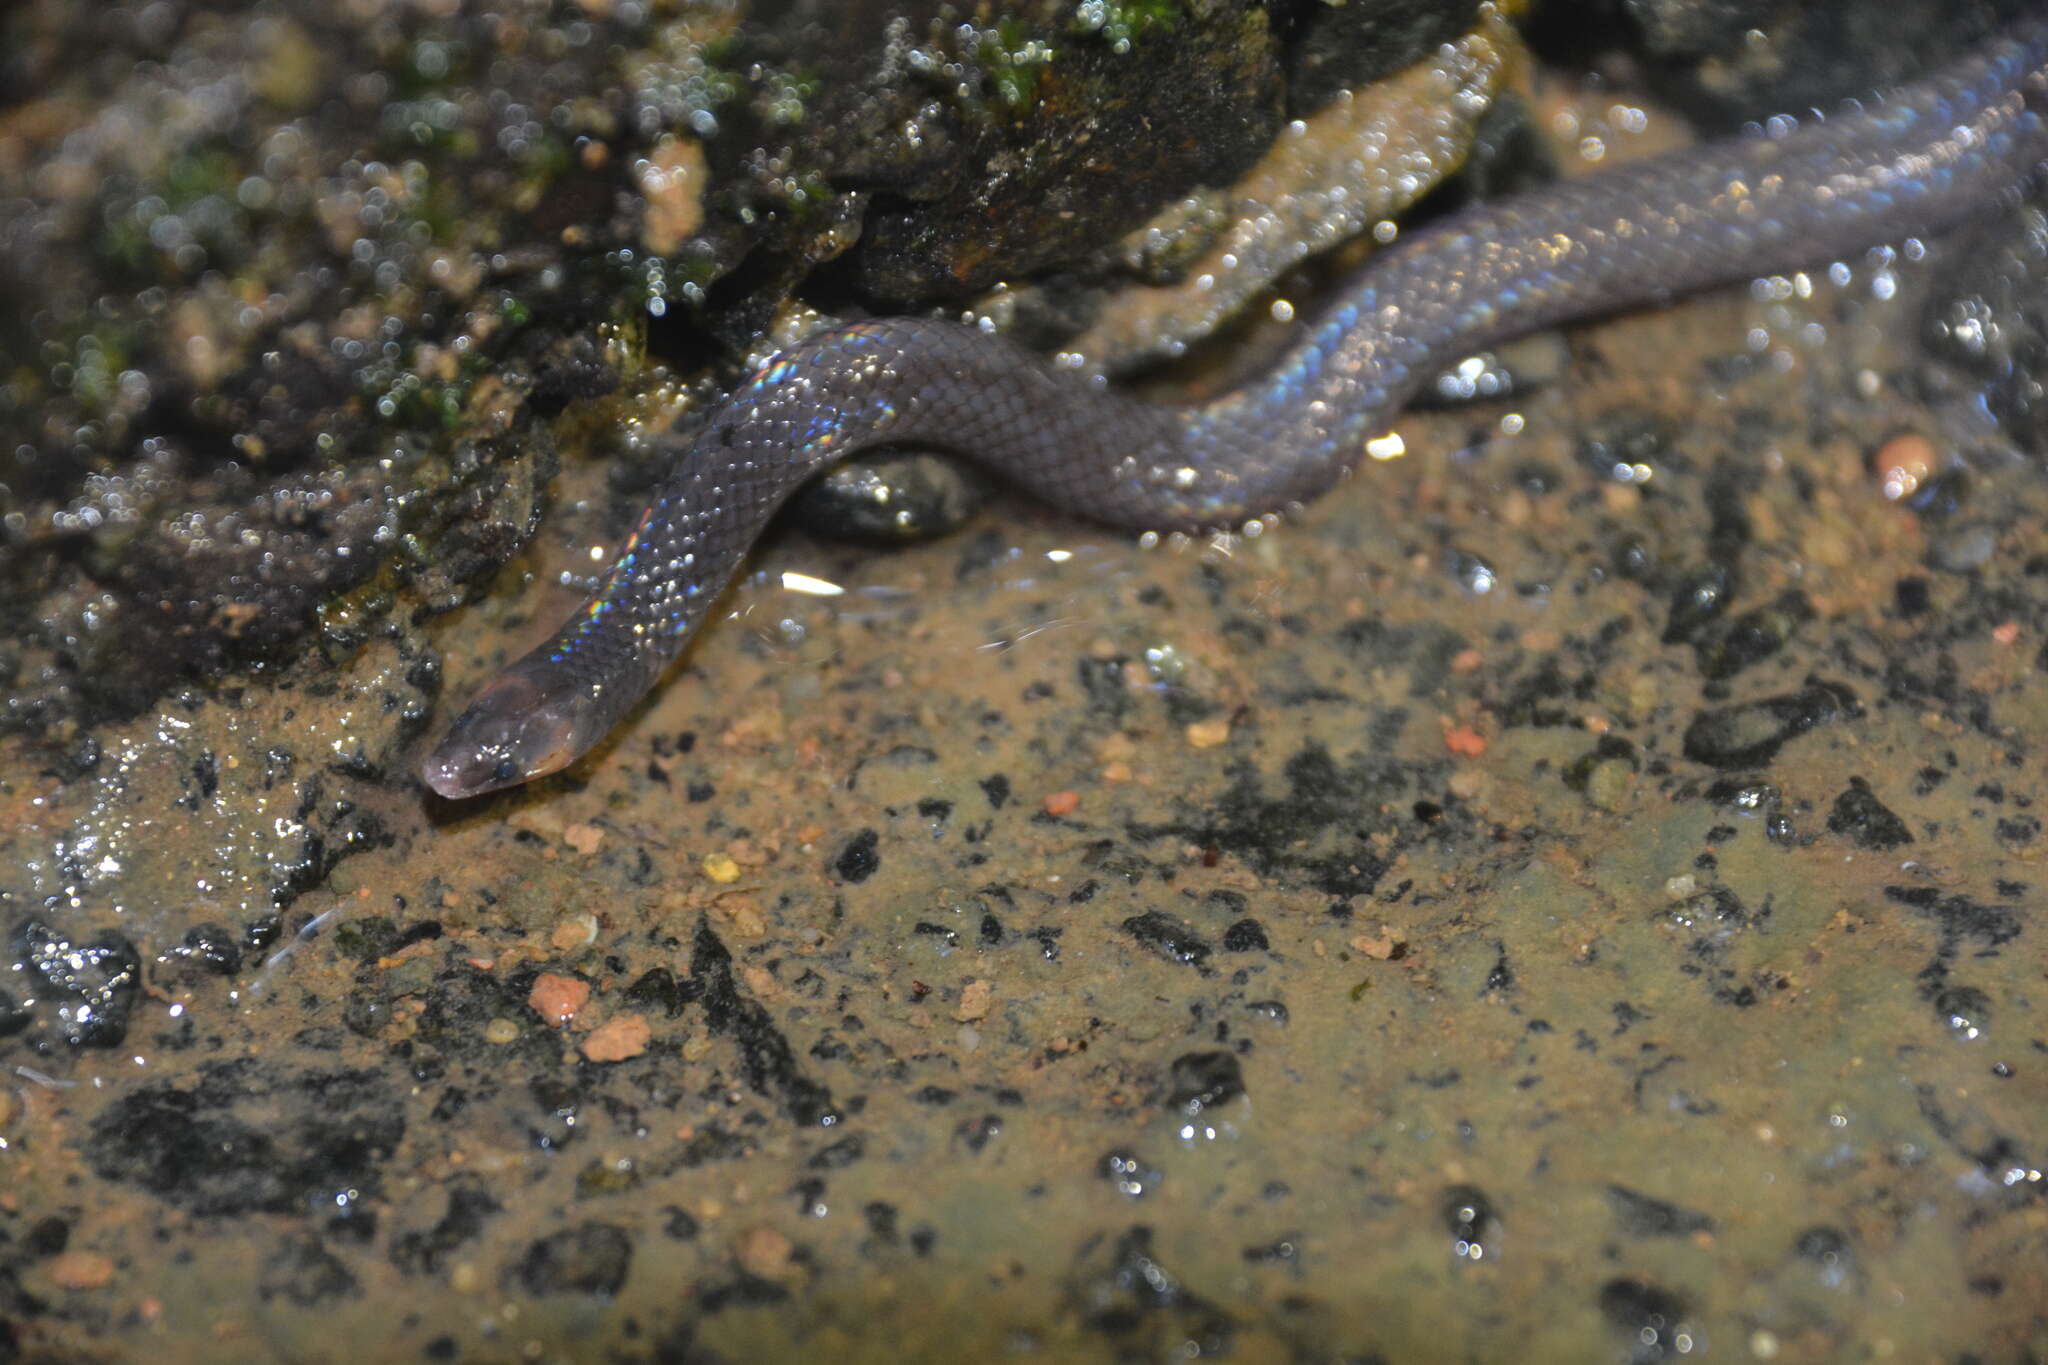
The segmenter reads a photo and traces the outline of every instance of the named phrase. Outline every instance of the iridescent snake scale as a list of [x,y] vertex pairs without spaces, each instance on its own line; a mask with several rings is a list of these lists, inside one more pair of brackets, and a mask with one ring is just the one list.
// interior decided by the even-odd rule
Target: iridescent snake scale
[[1707,145],[1469,208],[1379,254],[1265,378],[1200,407],[1166,408],[1077,380],[1003,339],[963,326],[922,319],[881,319],[833,329],[780,353],[710,413],[592,596],[559,633],[515,663],[473,699],[423,765],[426,783],[446,798],[476,796],[562,768],[597,743],[653,685],[699,627],[773,513],[802,482],[852,451],[886,442],[953,450],[1046,503],[1093,521],[1146,531],[1223,528],[1319,495],[1337,481],[1422,382],[1466,354],[1513,335],[1706,287],[1816,263],[1880,242],[1941,231],[2002,202],[2048,162],[2048,20],[2028,20],[1956,66],[1859,109],[1782,132]]

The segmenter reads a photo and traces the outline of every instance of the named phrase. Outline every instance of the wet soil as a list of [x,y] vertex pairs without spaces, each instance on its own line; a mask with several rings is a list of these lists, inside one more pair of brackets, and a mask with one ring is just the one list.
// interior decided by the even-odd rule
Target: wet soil
[[[71,769],[24,756],[0,794],[45,906],[118,889],[143,953],[67,939],[57,912],[23,919],[0,1000],[0,1361],[1165,1359],[2025,1359],[2048,1350],[2041,839],[2048,673],[2048,485],[1920,345],[1928,295],[1976,245],[1938,243],[1570,330],[1553,383],[1406,416],[1392,457],[1257,538],[1144,547],[1001,498],[948,539],[881,552],[781,533],[665,686],[601,750],[560,777],[470,806],[435,803],[407,775],[422,727],[557,623],[617,532],[617,499],[587,464],[563,474],[561,516],[471,610],[408,633],[347,637],[261,686],[169,699]],[[1607,105],[1537,97],[1541,121],[1594,120]],[[294,858],[301,892],[280,920],[262,908]],[[321,764],[263,762],[279,732]]]

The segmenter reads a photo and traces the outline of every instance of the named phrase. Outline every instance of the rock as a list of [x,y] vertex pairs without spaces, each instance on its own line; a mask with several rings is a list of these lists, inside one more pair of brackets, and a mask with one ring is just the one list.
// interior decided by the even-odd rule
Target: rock
[[141,959],[133,944],[117,932],[105,931],[88,941],[76,942],[68,935],[40,920],[27,918],[18,925],[7,943],[11,960],[20,964],[37,988],[53,1004],[58,1035],[72,1047],[112,1047],[120,1044],[127,1035],[129,1014],[141,984]]
[[507,1287],[520,1289],[530,1295],[575,1293],[610,1299],[624,1286],[631,1265],[633,1250],[630,1236],[622,1227],[592,1221],[534,1241],[505,1276]]
[[1182,1054],[1172,1062],[1168,1106],[1171,1111],[1186,1118],[1197,1118],[1206,1111],[1218,1108],[1245,1093],[1241,1066],[1235,1054],[1220,1050],[1206,1050]]
[[1788,4],[1775,0],[1624,0],[1623,12],[1637,27],[1656,91],[1710,129],[1731,132],[1765,112],[1823,110],[1910,79],[1969,50],[2029,8],[2024,0],[1855,0],[1829,4]]
[[1852,777],[1848,788],[1837,797],[1827,819],[1827,829],[1831,833],[1844,835],[1861,848],[1876,850],[1888,850],[1913,842],[1913,836],[1903,820],[1879,801],[1867,782],[1859,777]]
[[1688,726],[1683,741],[1684,754],[1691,760],[1722,769],[1753,768],[1769,765],[1786,742],[1815,728],[1862,715],[1862,707],[1851,690],[1841,684],[1811,679],[1806,687],[1794,693],[1703,711]]

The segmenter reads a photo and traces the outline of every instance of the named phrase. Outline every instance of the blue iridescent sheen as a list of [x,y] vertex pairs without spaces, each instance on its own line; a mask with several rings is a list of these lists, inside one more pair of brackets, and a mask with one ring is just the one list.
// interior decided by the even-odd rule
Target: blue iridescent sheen
[[1167,409],[1076,380],[999,337],[939,321],[885,318],[831,330],[784,351],[710,414],[594,596],[558,636],[516,663],[476,698],[425,762],[424,778],[442,796],[465,797],[519,783],[570,763],[606,735],[680,652],[777,507],[820,468],[866,446],[896,441],[952,449],[1044,501],[1097,522],[1143,530],[1196,530],[1237,524],[1320,495],[1350,469],[1424,378],[1472,351],[1517,334],[1726,282],[1828,261],[1876,243],[1940,231],[2007,201],[2048,163],[2048,21],[2033,19],[1950,70],[1835,118],[1770,121],[1768,134],[1701,147],[1476,206],[1383,252],[1266,378],[1199,408]]

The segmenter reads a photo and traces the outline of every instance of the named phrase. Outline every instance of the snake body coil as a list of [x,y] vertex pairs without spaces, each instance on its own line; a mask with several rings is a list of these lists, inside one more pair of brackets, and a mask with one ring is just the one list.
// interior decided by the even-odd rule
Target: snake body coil
[[1232,525],[1316,496],[1336,482],[1423,381],[1469,352],[1517,334],[1722,283],[1821,262],[1878,242],[1940,231],[1997,206],[2048,162],[2048,21],[2032,20],[1946,72],[1859,110],[1780,133],[1713,144],[1471,208],[1382,252],[1264,379],[1199,408],[1169,409],[1077,381],[1003,339],[965,327],[915,318],[862,322],[816,336],[776,356],[712,412],[589,601],[561,631],[482,690],[425,762],[424,779],[440,795],[466,798],[564,767],[600,740],[657,680],[702,623],[771,515],[805,479],[851,452],[887,441],[956,451],[1045,502],[1097,522],[1143,530],[1193,530]]

